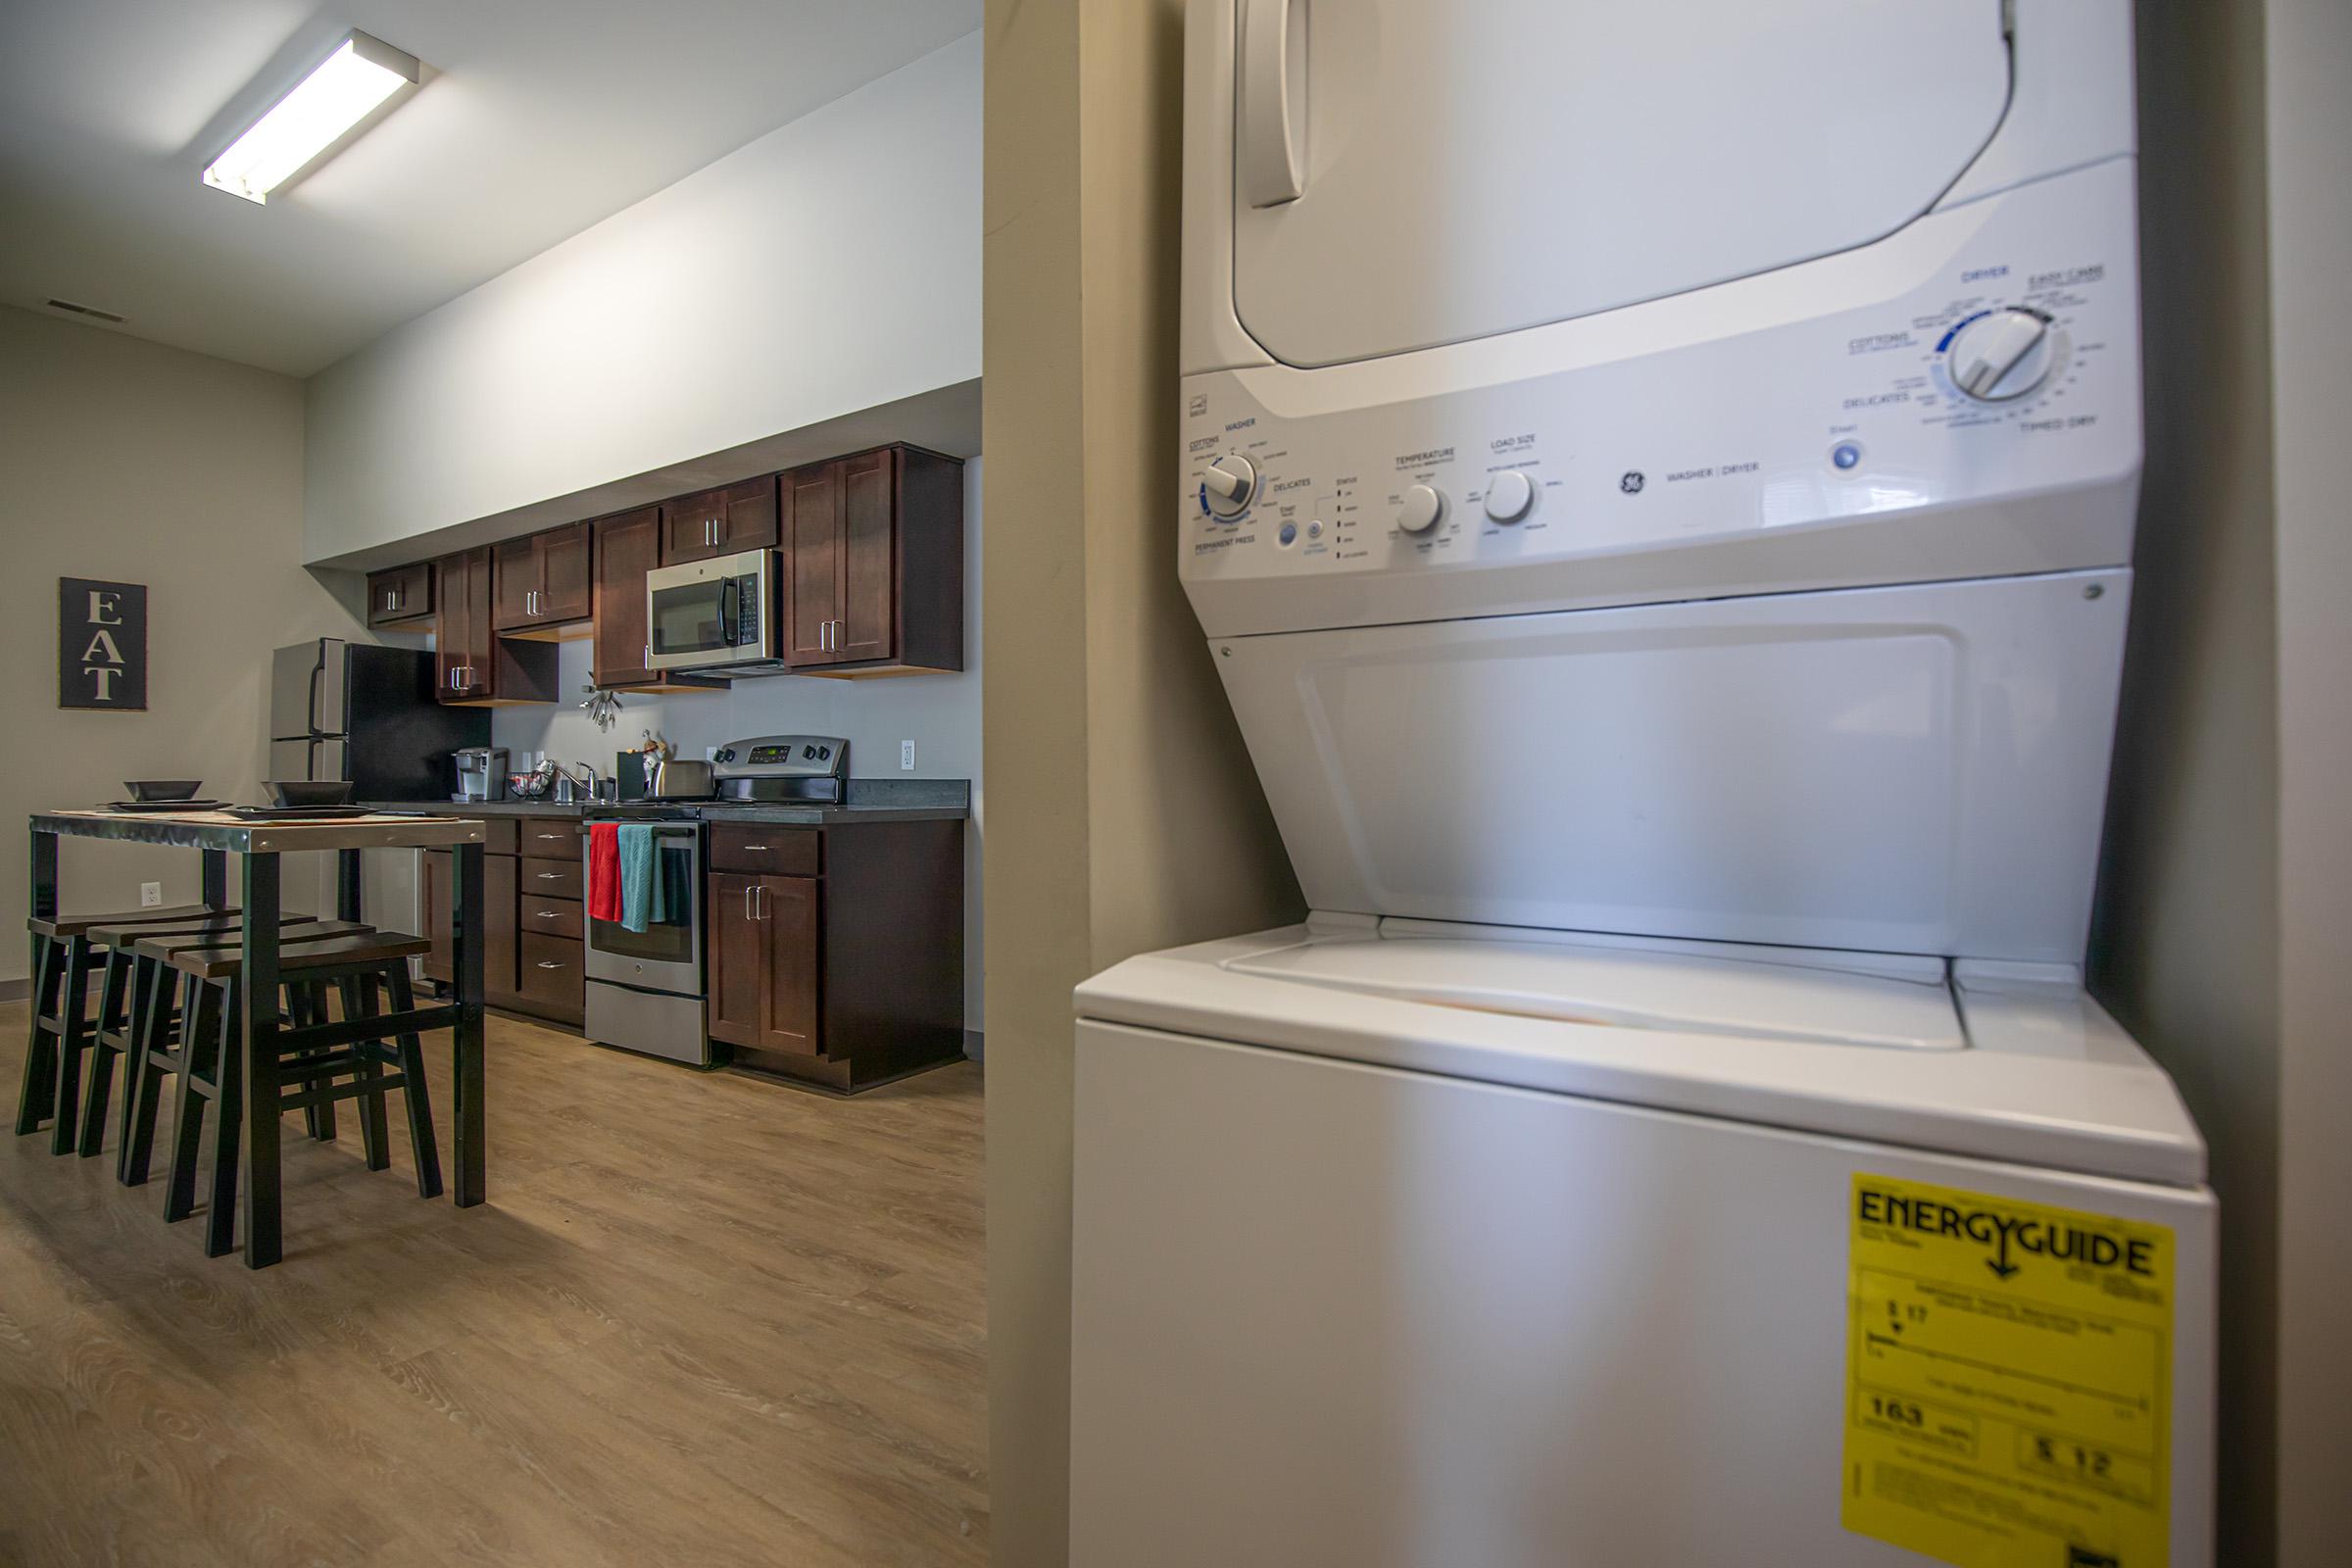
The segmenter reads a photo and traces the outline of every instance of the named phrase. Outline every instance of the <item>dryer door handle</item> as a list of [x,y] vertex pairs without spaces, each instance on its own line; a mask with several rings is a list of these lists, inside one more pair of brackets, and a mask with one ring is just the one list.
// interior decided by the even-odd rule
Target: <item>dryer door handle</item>
[[1308,0],[1243,0],[1237,100],[1238,170],[1244,198],[1252,209],[1278,206],[1301,197],[1306,182],[1306,44]]

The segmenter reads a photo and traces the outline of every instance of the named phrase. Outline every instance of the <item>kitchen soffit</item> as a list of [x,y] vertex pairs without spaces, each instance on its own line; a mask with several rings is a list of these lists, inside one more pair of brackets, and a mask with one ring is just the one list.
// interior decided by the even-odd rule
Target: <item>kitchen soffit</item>
[[[75,0],[75,4],[0,6],[0,303],[37,310],[56,297],[124,316],[121,331],[286,373],[308,375],[397,325],[494,276],[765,133],[978,27],[982,0],[794,0],[786,5],[728,0],[365,0],[330,12],[287,0]],[[429,63],[424,88],[317,172],[262,209],[197,183],[205,165],[355,25]]]

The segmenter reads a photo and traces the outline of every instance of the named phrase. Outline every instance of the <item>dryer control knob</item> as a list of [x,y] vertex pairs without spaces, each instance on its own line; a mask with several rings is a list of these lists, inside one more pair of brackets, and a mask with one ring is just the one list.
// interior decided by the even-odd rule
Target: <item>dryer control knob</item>
[[1445,498],[1441,492],[1426,484],[1415,484],[1406,489],[1396,520],[1400,529],[1410,533],[1422,533],[1434,527],[1445,514]]
[[1239,454],[1226,454],[1215,459],[1202,473],[1203,492],[1209,512],[1218,517],[1233,517],[1246,511],[1253,497],[1257,475],[1251,461]]
[[1954,386],[1968,398],[1984,402],[2008,401],[2028,394],[2044,382],[2052,367],[2051,325],[2048,318],[2033,311],[2012,307],[1993,311],[1961,326],[1949,346],[1947,366]]
[[1488,482],[1484,500],[1485,512],[1490,518],[1498,523],[1513,523],[1526,516],[1531,509],[1535,498],[1534,486],[1527,475],[1517,470],[1507,470],[1491,476]]

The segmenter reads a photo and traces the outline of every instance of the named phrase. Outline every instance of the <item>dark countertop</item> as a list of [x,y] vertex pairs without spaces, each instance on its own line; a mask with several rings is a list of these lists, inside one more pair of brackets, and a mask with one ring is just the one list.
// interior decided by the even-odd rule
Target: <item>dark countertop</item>
[[[660,803],[618,803],[625,807],[647,804],[666,805],[708,821],[815,826],[837,826],[901,821],[962,820],[970,817],[968,780],[849,780],[850,801],[841,805],[678,801]],[[551,816],[576,819],[605,808],[613,803],[562,803],[516,799],[492,803],[425,802],[366,804],[383,810],[460,814],[467,816]]]

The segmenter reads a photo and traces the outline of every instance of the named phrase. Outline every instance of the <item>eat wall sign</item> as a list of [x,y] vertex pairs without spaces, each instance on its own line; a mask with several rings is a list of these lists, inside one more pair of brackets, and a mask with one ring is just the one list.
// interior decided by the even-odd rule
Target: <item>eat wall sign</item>
[[65,577],[59,580],[59,706],[64,709],[145,710],[147,707],[148,637],[147,626],[147,590],[144,585]]

